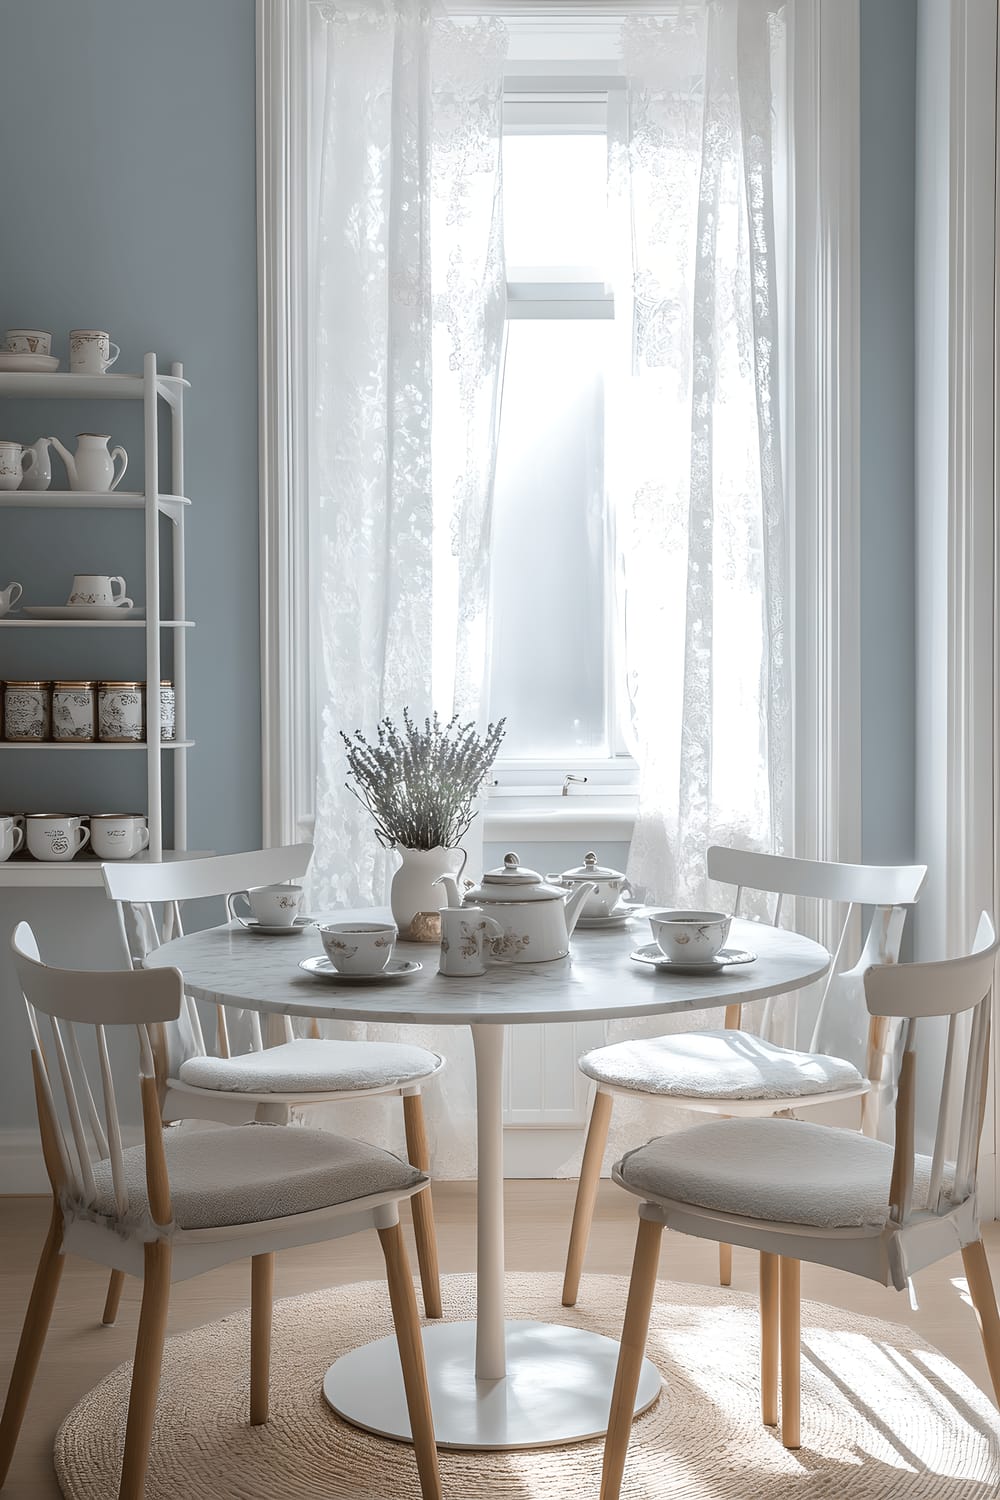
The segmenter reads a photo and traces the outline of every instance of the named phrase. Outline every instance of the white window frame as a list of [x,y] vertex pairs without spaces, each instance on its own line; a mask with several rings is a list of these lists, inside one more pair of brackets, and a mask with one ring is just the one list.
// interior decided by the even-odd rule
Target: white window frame
[[[788,52],[790,105],[795,119],[788,265],[794,268],[786,420],[794,587],[795,849],[802,856],[855,859],[860,851],[860,704],[858,450],[858,218],[859,0],[794,0]],[[300,498],[308,487],[305,396],[307,367],[304,170],[307,135],[306,50],[309,0],[258,0],[258,251],[260,314],[260,531],[263,820],[265,843],[286,842],[309,836],[313,823],[316,740],[311,685],[309,547]],[[579,4],[582,20],[559,7],[509,0],[503,4],[464,7],[469,11],[489,10],[509,18],[516,72],[544,90],[550,80],[573,76],[579,89],[594,89],[621,70],[608,60],[608,40],[623,12],[661,10],[662,6]],[[596,815],[599,788],[574,782],[566,799],[556,785],[517,810],[527,828],[535,806],[541,838],[580,824],[583,804]],[[566,61],[537,63],[526,56],[541,35]],[[616,827],[630,833],[630,813],[623,805],[610,810]],[[622,805],[628,799],[605,787],[604,796]],[[487,820],[486,838],[504,837]],[[587,774],[582,763],[566,770]]]

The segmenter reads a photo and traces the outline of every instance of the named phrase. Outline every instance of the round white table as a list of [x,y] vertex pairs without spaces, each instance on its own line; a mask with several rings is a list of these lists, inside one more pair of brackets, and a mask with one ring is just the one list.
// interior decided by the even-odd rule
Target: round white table
[[[437,1440],[441,1447],[476,1449],[558,1445],[605,1433],[619,1345],[587,1330],[524,1320],[504,1320],[504,1281],[502,1073],[505,1026],[669,1014],[714,1008],[800,989],[825,973],[830,957],[822,946],[797,934],[737,919],[728,943],[757,953],[757,961],[707,976],[674,975],[630,961],[629,952],[649,939],[645,924],[573,933],[571,958],[543,964],[495,964],[480,978],[444,978],[437,973],[437,949],[431,945],[397,944],[396,955],[421,961],[423,970],[409,979],[378,983],[319,982],[299,970],[298,961],[323,950],[315,928],[298,937],[259,937],[232,924],[176,939],[147,956],[146,967],[178,967],[189,993],[204,1001],[270,1013],[356,1021],[470,1026],[474,1045],[477,1095],[477,1314],[475,1322],[441,1322],[424,1327],[424,1340]],[[395,1339],[387,1338],[354,1350],[328,1369],[323,1394],[337,1413],[364,1429],[405,1441],[410,1435]],[[645,1410],[660,1394],[661,1378],[654,1365],[644,1362],[635,1411]]]

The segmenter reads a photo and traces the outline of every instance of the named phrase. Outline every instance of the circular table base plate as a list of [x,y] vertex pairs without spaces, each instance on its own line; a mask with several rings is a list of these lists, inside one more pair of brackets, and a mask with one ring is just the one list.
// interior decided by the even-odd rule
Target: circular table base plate
[[[497,1381],[475,1380],[475,1322],[436,1323],[422,1329],[436,1439],[439,1447],[459,1449],[499,1449],[564,1445],[605,1434],[620,1345],[615,1340],[574,1327],[524,1320],[506,1322],[507,1376]],[[381,1436],[409,1442],[411,1435],[395,1338],[385,1338],[353,1350],[327,1369],[322,1394],[335,1412],[357,1426]],[[662,1390],[662,1377],[649,1359],[643,1361],[635,1408],[636,1416],[650,1407]]]

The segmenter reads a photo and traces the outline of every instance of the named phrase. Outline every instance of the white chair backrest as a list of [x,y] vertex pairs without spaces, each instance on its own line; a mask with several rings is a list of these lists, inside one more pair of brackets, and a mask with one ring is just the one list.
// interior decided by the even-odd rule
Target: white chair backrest
[[[305,844],[158,863],[109,862],[101,865],[106,894],[117,906],[124,945],[133,962],[164,942],[184,934],[181,904],[189,900],[228,896],[233,892],[302,878],[308,869],[314,846]],[[206,1046],[195,1001],[186,996],[183,1005],[179,1053],[205,1055]],[[230,1055],[230,1026],[224,1007],[217,1006],[217,1049],[224,1057]],[[259,1051],[263,1046],[259,1015],[250,1013],[250,1046]],[[163,905],[163,920],[158,926],[152,908],[159,903]],[[135,939],[130,936],[123,908],[129,908]],[[286,1041],[291,1039],[291,1025],[285,1022]]]
[[[183,982],[179,970],[83,972],[53,968],[41,962],[33,931],[22,921],[12,934],[11,945],[33,1039],[32,1064],[44,1157],[54,1192],[67,1194],[85,1208],[96,1203],[95,1161],[110,1160],[117,1216],[123,1217],[130,1211],[123,1164],[122,1134],[107,1042],[107,1027],[134,1026],[139,1042],[139,1075],[146,1132],[147,1173],[152,1169],[156,1185],[150,1187],[150,1203],[158,1223],[169,1221],[169,1190],[166,1184],[150,1027],[178,1019],[183,997]],[[93,1028],[99,1076],[100,1107],[82,1055],[78,1027]]]
[[[895,1147],[890,1202],[892,1222],[902,1224],[912,1216],[913,1201],[916,1078],[919,1022],[929,1017],[948,1017],[948,1032],[926,1208],[938,1214],[966,1201],[975,1191],[989,1064],[990,1009],[998,943],[991,917],[982,913],[970,954],[944,961],[873,967],[864,976],[866,1001],[872,1017],[905,1020],[898,1074]],[[944,1171],[953,1145],[957,1144],[951,1177]]]
[[[844,909],[809,1044],[809,1051],[823,1051],[828,1036],[831,998],[840,993],[848,1005],[851,988],[856,992],[858,1019],[863,1019],[860,974],[874,963],[891,964],[898,960],[907,906],[916,902],[926,879],[927,866],[874,866],[808,860],[717,846],[708,849],[706,862],[709,879],[736,886],[733,913],[739,916],[745,891],[754,890],[776,897],[768,915],[772,925],[780,925],[784,897],[815,899]],[[884,1022],[868,1026],[867,1071],[873,1081],[882,1074],[889,1031]],[[845,949],[855,913],[862,905],[874,908],[872,919],[855,963],[848,969]],[[768,1034],[773,1007],[768,1001],[762,1028]],[[854,986],[844,982],[854,978]]]

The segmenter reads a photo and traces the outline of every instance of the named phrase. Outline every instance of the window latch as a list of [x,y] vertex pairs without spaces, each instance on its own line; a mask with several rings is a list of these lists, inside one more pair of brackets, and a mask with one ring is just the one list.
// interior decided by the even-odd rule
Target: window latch
[[580,775],[573,773],[568,773],[564,779],[562,786],[561,794],[564,798],[569,796],[570,783],[587,783],[589,778],[585,775]]

